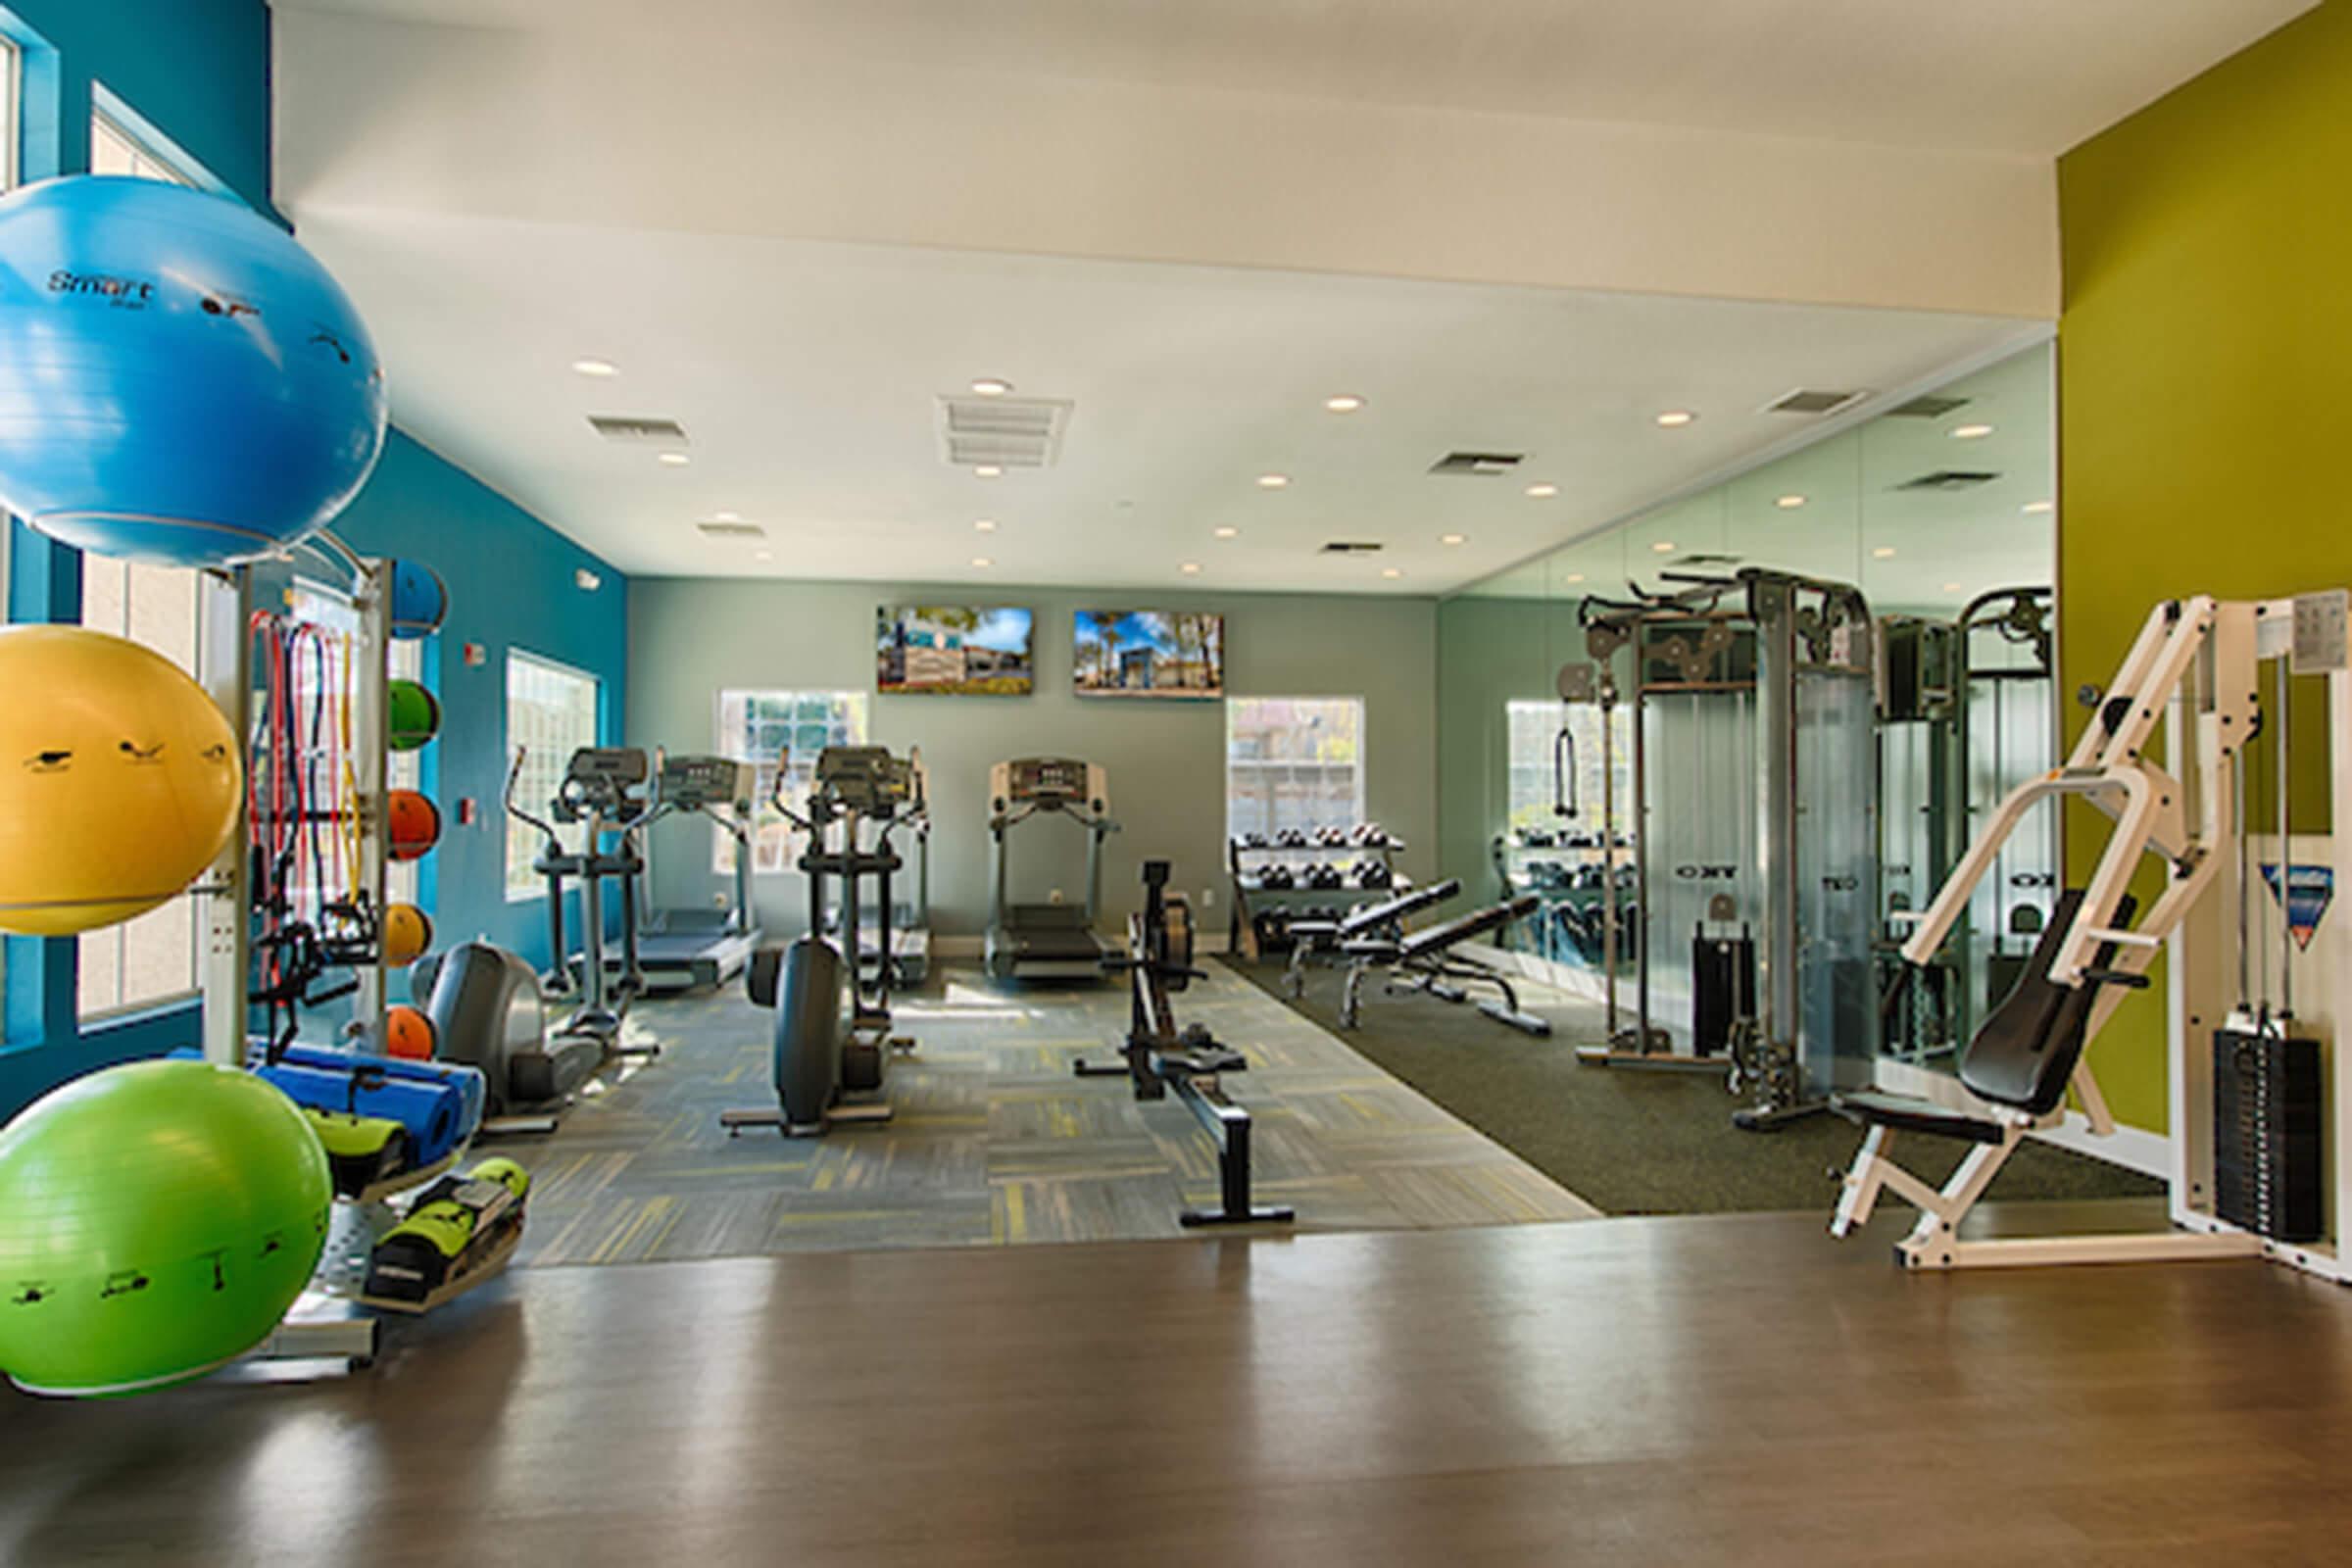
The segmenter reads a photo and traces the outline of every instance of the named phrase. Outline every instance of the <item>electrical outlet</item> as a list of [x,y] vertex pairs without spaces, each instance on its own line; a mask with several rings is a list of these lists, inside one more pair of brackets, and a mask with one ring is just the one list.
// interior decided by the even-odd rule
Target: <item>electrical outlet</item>
[[1213,887],[1206,887],[1201,890],[1200,902],[1202,908],[1214,907],[1216,891]]
[[1053,906],[1061,906],[1064,902],[1064,896],[1061,889],[1056,887],[1049,890],[1049,904]]

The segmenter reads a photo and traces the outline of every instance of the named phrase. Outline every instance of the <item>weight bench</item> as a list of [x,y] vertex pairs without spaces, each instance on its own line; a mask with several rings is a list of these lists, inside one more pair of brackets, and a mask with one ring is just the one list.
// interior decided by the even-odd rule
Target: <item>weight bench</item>
[[[2082,890],[2063,893],[2018,984],[1978,1029],[1958,1063],[1958,1081],[1987,1107],[1982,1111],[1950,1107],[1936,1102],[1869,1090],[1832,1096],[1831,1108],[1869,1129],[1844,1181],[1830,1232],[1841,1238],[1869,1219],[1882,1190],[1888,1189],[1920,1209],[1920,1221],[1895,1250],[1907,1267],[1954,1267],[1988,1261],[2029,1261],[2016,1253],[2036,1244],[2020,1240],[1962,1242],[1959,1225],[2029,1132],[2062,1106],[2070,1084],[2087,1080],[2082,1057],[2094,1002],[2103,985],[2145,988],[2145,975],[2115,969],[2117,943],[2103,942],[2079,985],[2060,985],[2049,975],[2083,906]],[[1896,1132],[1912,1132],[1975,1145],[1939,1191],[1895,1163],[1888,1154]],[[2118,904],[2114,926],[2127,927],[2136,906],[2128,895]]]
[[1452,951],[1462,944],[1499,930],[1535,912],[1543,901],[1531,892],[1410,934],[1342,938],[1337,946],[1349,962],[1339,1016],[1344,1028],[1359,1025],[1362,983],[1373,968],[1385,968],[1384,990],[1412,989],[1456,1004],[1470,1000],[1463,985],[1492,986],[1498,998],[1477,1003],[1479,1012],[1531,1036],[1544,1037],[1551,1033],[1549,1021],[1522,1009],[1510,980],[1496,967]]
[[1360,907],[1337,921],[1298,921],[1288,927],[1294,943],[1284,978],[1285,991],[1295,1000],[1303,995],[1307,963],[1317,957],[1340,957],[1343,943],[1388,934],[1401,937],[1404,918],[1450,900],[1460,892],[1460,880],[1451,878]]

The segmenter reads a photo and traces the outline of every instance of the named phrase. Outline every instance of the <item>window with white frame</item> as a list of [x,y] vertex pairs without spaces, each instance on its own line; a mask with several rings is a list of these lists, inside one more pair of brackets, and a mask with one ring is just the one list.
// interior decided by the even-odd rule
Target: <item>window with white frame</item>
[[1350,826],[1364,819],[1364,701],[1351,697],[1239,697],[1227,699],[1227,818],[1229,834],[1270,833],[1290,827]]
[[[517,746],[524,750],[523,763],[514,787],[514,800],[523,809],[545,820],[574,751],[598,744],[599,682],[593,676],[514,649],[508,654],[506,735],[510,762]],[[505,887],[509,901],[526,900],[544,894],[545,880],[532,866],[545,842],[537,830],[510,816],[508,820]],[[568,851],[579,852],[584,823],[556,828]]]
[[[1506,705],[1508,759],[1507,825],[1514,830],[1534,829],[1599,832],[1602,820],[1603,793],[1601,710],[1597,705],[1516,699]],[[1621,705],[1611,710],[1613,731],[1609,798],[1620,832],[1633,820],[1630,708]],[[1561,805],[1575,805],[1578,813],[1572,818],[1559,813]]]
[[[789,870],[790,828],[770,806],[780,756],[789,759],[785,796],[793,800],[808,790],[816,757],[827,746],[867,744],[867,697],[856,691],[724,690],[717,695],[715,720],[716,750],[734,760],[754,762],[759,770],[759,824],[754,842],[753,871],[760,875]],[[733,874],[735,842],[725,831],[714,829],[712,869],[719,874]]]
[[96,174],[140,177],[192,187],[198,183],[191,175],[146,144],[137,134],[102,110],[93,111],[91,126],[90,172]]
[[0,36],[0,127],[5,127],[5,134],[0,136],[0,189],[13,188],[21,179],[22,53],[16,42]]
[[[83,1019],[158,1004],[193,994],[198,988],[199,922],[193,895],[182,894],[143,915],[80,935],[77,1011]],[[194,569],[133,564],[97,556],[83,558],[82,625],[130,639],[161,654],[198,679],[200,577]]]

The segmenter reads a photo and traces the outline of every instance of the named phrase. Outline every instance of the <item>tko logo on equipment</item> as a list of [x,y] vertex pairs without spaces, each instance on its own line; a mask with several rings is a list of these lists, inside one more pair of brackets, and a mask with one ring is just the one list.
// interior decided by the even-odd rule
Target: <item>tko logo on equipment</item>
[[1860,886],[1860,879],[1855,876],[1824,876],[1821,880],[1822,887],[1827,891],[1837,893],[1856,892]]
[[53,293],[101,298],[120,308],[142,309],[154,298],[155,285],[152,281],[132,277],[98,273],[77,273],[65,270],[57,270],[48,276],[48,290]]
[[1686,864],[1675,867],[1675,875],[1680,879],[1700,881],[1733,880],[1737,875],[1737,866],[1728,864]]

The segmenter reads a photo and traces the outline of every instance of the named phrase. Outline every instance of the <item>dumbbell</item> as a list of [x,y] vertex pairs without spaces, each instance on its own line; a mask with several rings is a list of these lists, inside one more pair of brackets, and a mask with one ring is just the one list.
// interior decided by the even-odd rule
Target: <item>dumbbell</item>
[[1354,880],[1357,887],[1369,890],[1387,889],[1394,884],[1394,872],[1386,862],[1376,859],[1371,859],[1360,863],[1355,869]]

